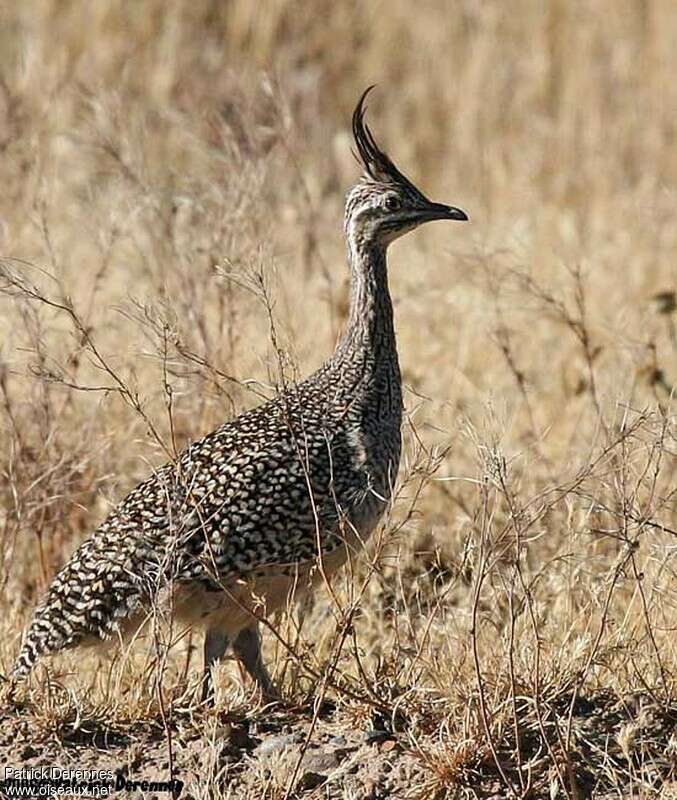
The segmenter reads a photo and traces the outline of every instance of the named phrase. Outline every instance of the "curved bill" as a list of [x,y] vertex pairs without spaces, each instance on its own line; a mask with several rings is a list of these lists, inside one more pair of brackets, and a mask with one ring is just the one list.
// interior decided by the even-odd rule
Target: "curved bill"
[[447,220],[468,221],[469,217],[464,211],[456,207],[450,206],[444,204],[431,202],[431,203],[417,212],[418,221],[424,222],[438,220]]

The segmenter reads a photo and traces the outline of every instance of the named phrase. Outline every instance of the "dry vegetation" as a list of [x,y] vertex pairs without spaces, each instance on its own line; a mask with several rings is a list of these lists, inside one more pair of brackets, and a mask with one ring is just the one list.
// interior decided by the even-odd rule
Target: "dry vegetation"
[[[335,592],[273,621],[265,646],[289,705],[281,711],[261,710],[235,665],[224,666],[218,708],[212,712],[192,706],[189,693],[200,657],[185,639],[173,648],[147,647],[113,660],[80,650],[38,668],[28,689],[2,712],[0,762],[98,766],[115,762],[137,776],[197,773],[189,797],[485,797],[677,797],[677,429],[675,416],[677,248],[677,15],[671,0],[429,2],[315,3],[188,0],[90,3],[45,1],[7,4],[0,14],[0,289],[0,672],[7,675],[34,603],[64,559],[127,490],[185,443],[275,391],[281,375],[307,374],[330,352],[346,314],[347,282],[340,225],[344,190],[356,176],[347,129],[352,104],[365,84],[380,83],[370,102],[372,126],[400,165],[434,197],[468,209],[472,225],[431,227],[396,244],[389,258],[408,414],[400,494],[373,550]],[[298,753],[330,734],[343,736],[359,767],[307,770]],[[305,736],[290,758],[263,763],[257,739],[280,730]]]

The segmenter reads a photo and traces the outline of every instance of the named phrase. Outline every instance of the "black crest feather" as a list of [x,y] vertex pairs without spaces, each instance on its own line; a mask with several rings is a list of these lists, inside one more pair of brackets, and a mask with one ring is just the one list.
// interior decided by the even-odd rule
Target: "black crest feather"
[[375,181],[397,183],[412,186],[411,182],[400,172],[388,156],[378,146],[369,127],[364,120],[366,110],[364,103],[367,96],[375,86],[371,85],[364,91],[355,108],[352,118],[352,127],[354,139],[358,152],[355,156],[362,165],[367,175]]

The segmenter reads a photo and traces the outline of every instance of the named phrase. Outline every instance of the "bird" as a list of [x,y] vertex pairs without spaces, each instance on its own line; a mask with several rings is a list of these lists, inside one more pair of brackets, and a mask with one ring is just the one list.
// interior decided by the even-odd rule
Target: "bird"
[[214,700],[213,669],[230,649],[266,697],[279,696],[261,655],[260,622],[290,601],[328,579],[368,540],[392,499],[400,461],[403,397],[387,265],[387,249],[396,239],[432,220],[468,220],[462,209],[431,201],[404,175],[378,145],[365,119],[365,100],[373,85],[360,96],[352,116],[352,130],[361,176],[346,195],[344,229],[350,278],[350,303],[346,323],[332,355],[307,379],[283,386],[274,398],[236,416],[185,448],[175,459],[156,469],[121,501],[57,573],[35,610],[12,671],[12,682],[25,681],[40,658],[66,649],[130,635],[154,612],[161,597],[171,598],[172,619],[187,630],[204,630],[202,697]]

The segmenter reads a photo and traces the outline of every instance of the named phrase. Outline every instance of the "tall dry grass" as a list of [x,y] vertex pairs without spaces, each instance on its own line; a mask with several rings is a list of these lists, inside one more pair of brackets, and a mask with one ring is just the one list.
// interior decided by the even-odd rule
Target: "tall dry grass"
[[[429,228],[396,244],[389,259],[408,415],[401,492],[383,532],[373,576],[365,562],[337,589],[343,607],[324,602],[274,622],[300,661],[271,636],[266,640],[286,692],[298,697],[331,665],[352,719],[389,703],[408,715],[411,743],[428,761],[433,789],[455,786],[478,753],[516,793],[531,790],[520,764],[529,758],[522,721],[546,750],[545,780],[574,798],[572,714],[578,697],[599,692],[645,691],[663,705],[674,702],[677,650],[675,353],[676,225],[677,14],[668,0],[464,2],[293,3],[205,2],[46,2],[7,5],[0,18],[0,252],[5,259],[0,325],[1,671],[7,674],[32,606],[64,559],[124,493],[178,448],[275,390],[281,364],[290,376],[308,374],[331,350],[345,317],[348,288],[340,226],[344,190],[356,176],[348,130],[349,112],[364,85],[379,82],[369,106],[373,129],[398,163],[429,195],[467,208],[472,225]],[[110,680],[65,657],[50,666],[61,680],[128,716],[146,703],[144,691],[130,688],[142,667],[132,661],[115,680],[127,683],[128,695],[112,693]],[[647,776],[635,766],[626,768],[640,787]],[[182,660],[167,667],[179,681]],[[225,699],[239,696],[232,680]]]

